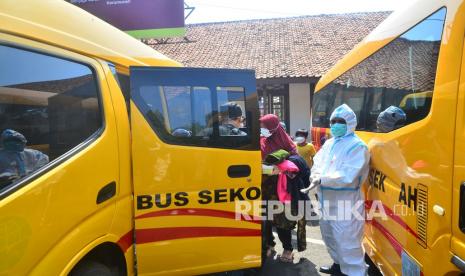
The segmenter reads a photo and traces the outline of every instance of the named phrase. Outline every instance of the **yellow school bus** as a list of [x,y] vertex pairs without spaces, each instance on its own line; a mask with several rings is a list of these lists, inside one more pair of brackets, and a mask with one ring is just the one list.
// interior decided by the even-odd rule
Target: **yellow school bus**
[[[260,200],[261,168],[259,146],[258,106],[254,72],[249,70],[234,70],[185,68],[149,47],[81,9],[61,0],[37,1],[0,0],[0,129],[2,136],[0,150],[0,275],[91,275],[176,274],[191,275],[261,266],[261,223],[256,220],[238,219],[234,203],[240,201],[252,203]],[[242,124],[232,127],[219,120],[224,106],[232,101],[241,107]]]
[[[434,1],[416,1],[409,6],[393,13],[358,45],[333,67],[317,84],[313,112],[313,127],[328,128],[330,112],[341,103],[348,103],[358,116],[357,134],[368,144],[371,152],[371,169],[366,191],[366,205],[368,210],[376,204],[378,211],[384,210],[385,217],[377,216],[367,221],[363,243],[367,255],[384,275],[456,275],[465,271],[465,89],[465,57],[464,52],[465,14],[465,1],[453,0],[438,0]],[[383,133],[377,128],[377,119],[380,113],[391,105],[403,110],[407,118],[402,124]]]

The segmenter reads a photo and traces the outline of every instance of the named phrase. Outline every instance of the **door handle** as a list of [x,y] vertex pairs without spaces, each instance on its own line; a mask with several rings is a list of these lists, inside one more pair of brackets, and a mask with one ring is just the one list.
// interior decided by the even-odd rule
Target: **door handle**
[[104,202],[115,196],[116,192],[116,182],[114,181],[110,183],[101,188],[97,196],[96,203],[99,204]]
[[444,216],[445,212],[445,209],[441,206],[436,204],[436,205],[433,206],[433,212],[438,215],[440,216]]
[[251,169],[249,165],[233,165],[229,167],[227,172],[229,177],[232,178],[239,178],[246,177],[250,176],[251,173]]

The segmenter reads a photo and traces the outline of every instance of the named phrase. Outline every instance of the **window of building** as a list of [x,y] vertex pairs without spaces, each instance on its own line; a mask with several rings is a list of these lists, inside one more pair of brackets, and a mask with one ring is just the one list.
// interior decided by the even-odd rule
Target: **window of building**
[[0,97],[0,130],[2,134],[0,149],[0,191],[58,158],[85,141],[103,126],[97,83],[93,70],[88,66],[68,60],[23,49],[0,45]]
[[395,126],[383,131],[389,131],[418,121],[426,117],[430,111],[433,95],[435,78],[443,27],[446,13],[446,9],[442,8],[348,71],[336,79],[315,95],[315,101],[313,119],[313,126],[320,127],[328,127],[330,114],[336,107],[343,103],[347,104],[354,110],[359,120],[357,130],[370,131],[374,132],[381,131],[377,124],[378,116],[388,115],[381,112],[391,106],[397,107],[400,113],[405,113],[405,119],[394,122]]
[[289,130],[289,85],[283,84],[264,84],[262,85],[258,85],[257,89],[259,96],[259,106],[260,116],[268,114],[275,114],[279,118],[281,122],[285,123]]

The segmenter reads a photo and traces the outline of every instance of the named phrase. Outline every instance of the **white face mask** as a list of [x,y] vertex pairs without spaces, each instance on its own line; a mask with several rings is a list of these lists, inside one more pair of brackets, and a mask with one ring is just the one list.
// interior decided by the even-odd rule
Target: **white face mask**
[[295,142],[299,144],[303,143],[303,141],[304,143],[306,139],[304,137],[300,136],[299,136],[295,138]]
[[260,131],[260,135],[266,138],[270,137],[271,136],[271,132],[267,129],[265,128],[261,128]]

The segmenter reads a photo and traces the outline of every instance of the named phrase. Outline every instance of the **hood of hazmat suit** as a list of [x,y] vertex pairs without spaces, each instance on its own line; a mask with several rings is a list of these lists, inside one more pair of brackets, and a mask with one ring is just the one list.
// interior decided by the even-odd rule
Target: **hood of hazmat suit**
[[45,165],[49,162],[48,156],[39,151],[32,149],[27,149],[25,148],[27,141],[23,134],[10,129],[5,129],[0,136],[2,145],[0,148],[0,176],[9,176],[19,178],[30,174],[39,168]]
[[385,110],[380,113],[377,119],[377,127],[380,132],[389,132],[397,128],[402,126],[403,122],[404,124],[406,120],[406,115],[404,111],[403,110],[399,108],[394,106],[390,106]]
[[361,243],[364,229],[364,199],[360,188],[368,176],[370,155],[367,146],[354,132],[357,125],[356,115],[348,105],[344,104],[335,109],[330,118],[344,118],[347,125],[347,133],[340,137],[334,137],[326,141],[314,158],[314,164],[312,168],[312,178],[320,177],[321,183],[318,190],[320,203],[322,204],[322,218],[320,222],[320,226],[323,238],[330,254],[335,263],[339,264],[343,273],[347,275],[365,275],[366,269]]

